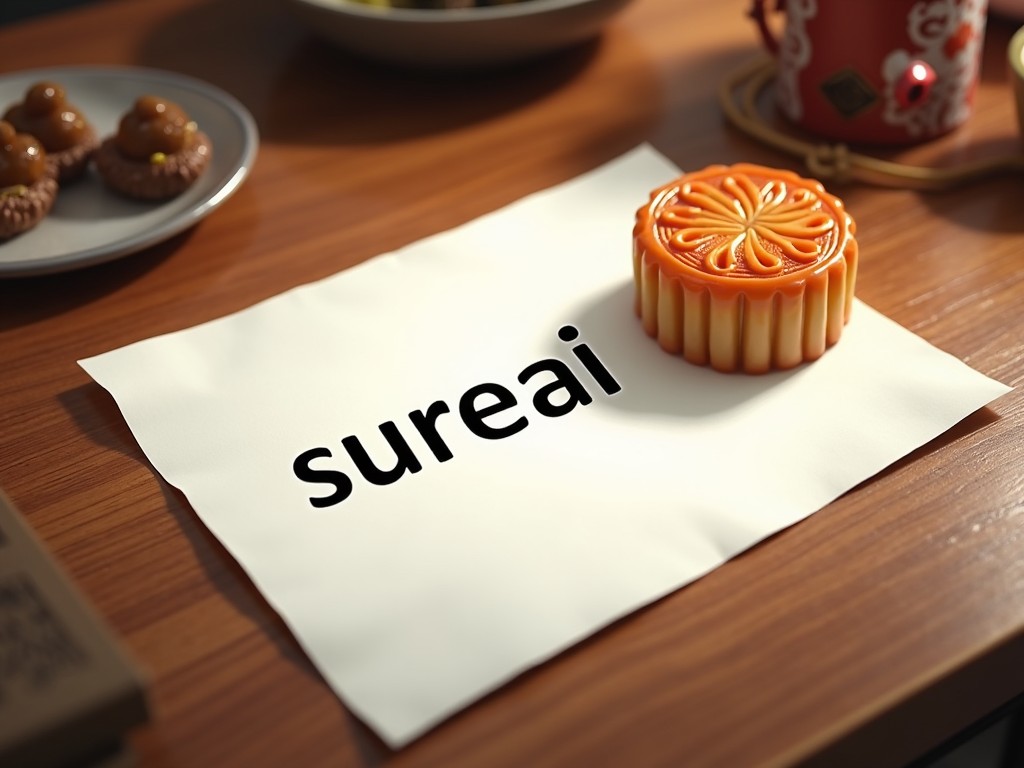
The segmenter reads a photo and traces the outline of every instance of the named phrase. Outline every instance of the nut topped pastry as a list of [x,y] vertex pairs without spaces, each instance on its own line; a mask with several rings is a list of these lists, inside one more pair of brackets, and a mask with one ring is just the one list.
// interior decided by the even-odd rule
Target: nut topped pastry
[[48,161],[54,165],[59,183],[65,183],[81,176],[100,142],[93,127],[76,107],[68,102],[65,89],[57,83],[44,81],[35,84],[27,91],[23,102],[10,106],[2,118],[11,123],[18,132],[29,134],[37,138],[47,153]]
[[789,172],[748,164],[713,166],[681,177],[652,192],[649,203],[638,210],[634,230],[635,307],[645,329],[666,351],[681,355],[689,362],[727,372],[763,373],[817,359],[839,339],[852,307],[858,255],[854,223],[841,200],[825,191],[820,183]]
[[212,156],[211,141],[176,103],[156,96],[147,95],[139,98],[121,120],[116,134],[105,139],[96,155],[96,167],[104,181],[114,190],[129,197],[146,200],[161,200],[175,197],[188,189],[205,170]]
[[58,191],[58,184],[53,175],[53,168],[46,162],[46,153],[39,141],[33,136],[17,132],[9,122],[0,121],[0,240],[6,240],[33,227],[50,212]]

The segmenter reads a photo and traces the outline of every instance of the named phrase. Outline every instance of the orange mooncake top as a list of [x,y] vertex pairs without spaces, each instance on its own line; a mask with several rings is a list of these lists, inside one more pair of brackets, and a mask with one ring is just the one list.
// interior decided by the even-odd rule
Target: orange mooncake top
[[767,295],[786,286],[797,285],[841,258],[855,228],[840,199],[827,193],[819,182],[785,171],[750,164],[718,165],[685,175],[653,192],[649,203],[638,211],[634,239],[645,259],[656,261],[662,271],[679,277],[692,288],[704,286]]

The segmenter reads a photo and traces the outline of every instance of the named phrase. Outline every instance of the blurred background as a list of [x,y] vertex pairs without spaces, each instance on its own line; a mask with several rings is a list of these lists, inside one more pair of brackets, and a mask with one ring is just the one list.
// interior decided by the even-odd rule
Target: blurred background
[[0,5],[0,23],[7,23],[32,16],[73,7],[87,3],[92,0],[4,0]]

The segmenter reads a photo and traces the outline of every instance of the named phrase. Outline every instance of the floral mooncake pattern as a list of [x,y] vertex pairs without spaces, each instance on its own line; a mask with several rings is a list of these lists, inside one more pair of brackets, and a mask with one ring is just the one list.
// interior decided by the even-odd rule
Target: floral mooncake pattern
[[816,359],[839,339],[852,307],[858,253],[854,223],[840,200],[826,192],[820,183],[788,172],[743,163],[735,166],[715,166],[684,176],[652,192],[649,203],[637,212],[634,239],[635,306],[644,328],[668,352],[681,355],[690,362],[728,372],[762,373]]

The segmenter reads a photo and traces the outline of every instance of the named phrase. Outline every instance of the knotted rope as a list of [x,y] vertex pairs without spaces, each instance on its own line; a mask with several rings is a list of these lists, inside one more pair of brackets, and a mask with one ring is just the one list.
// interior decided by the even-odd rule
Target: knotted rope
[[924,167],[889,161],[852,151],[846,144],[815,144],[787,134],[770,125],[760,115],[757,104],[760,93],[771,81],[776,71],[774,59],[760,58],[738,68],[723,80],[719,89],[719,100],[727,118],[736,127],[756,139],[801,159],[816,178],[840,183],[855,180],[883,186],[928,190],[948,189],[990,175],[1024,170],[1024,152],[997,158],[941,168]]

